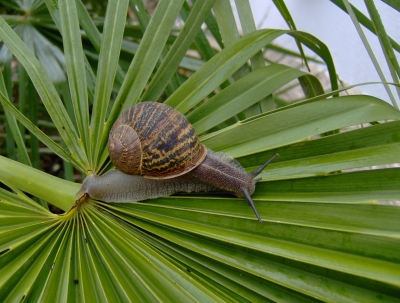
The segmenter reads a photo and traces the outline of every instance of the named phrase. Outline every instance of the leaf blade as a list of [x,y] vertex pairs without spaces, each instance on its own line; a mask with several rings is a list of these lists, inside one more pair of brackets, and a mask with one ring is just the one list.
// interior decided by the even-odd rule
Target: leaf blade
[[24,66],[27,72],[30,76],[39,94],[59,132],[70,151],[73,158],[74,158],[81,168],[86,166],[87,160],[86,156],[82,150],[79,138],[71,121],[68,116],[60,98],[54,86],[51,82],[43,68],[37,59],[33,56],[28,48],[2,18],[0,16],[0,37],[8,47]]

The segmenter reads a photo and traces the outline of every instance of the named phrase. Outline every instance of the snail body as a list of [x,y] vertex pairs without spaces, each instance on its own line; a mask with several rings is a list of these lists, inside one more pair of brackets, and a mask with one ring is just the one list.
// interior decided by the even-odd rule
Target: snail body
[[198,182],[186,176],[179,176],[175,178],[161,179],[148,179],[141,176],[125,174],[115,168],[100,176],[93,174],[89,175],[84,181],[82,187],[76,197],[80,197],[86,194],[90,196],[92,199],[99,200],[106,202],[135,202],[164,196],[168,196],[180,192],[206,192],[218,190],[215,187]]
[[222,152],[215,152],[205,147],[199,140],[193,128],[185,116],[165,104],[152,102],[142,102],[125,110],[117,120],[110,131],[108,147],[111,160],[117,168],[101,176],[91,175],[84,180],[82,188],[77,195],[78,199],[88,194],[91,198],[107,202],[130,202],[170,195],[179,192],[192,192],[221,190],[247,200],[261,224],[261,219],[251,198],[255,188],[255,184],[262,178],[255,178],[277,155],[273,157],[258,169],[248,174],[237,160]]

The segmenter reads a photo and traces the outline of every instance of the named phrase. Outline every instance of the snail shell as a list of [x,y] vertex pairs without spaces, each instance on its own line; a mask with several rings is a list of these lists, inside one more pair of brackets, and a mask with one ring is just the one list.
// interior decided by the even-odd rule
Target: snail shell
[[207,153],[207,149],[199,140],[193,128],[185,116],[167,105],[154,102],[143,102],[135,105],[124,111],[114,124],[110,132],[108,146],[110,157],[113,164],[121,171],[127,174],[144,176],[145,178],[156,179],[172,178],[185,174],[198,166],[205,158]]

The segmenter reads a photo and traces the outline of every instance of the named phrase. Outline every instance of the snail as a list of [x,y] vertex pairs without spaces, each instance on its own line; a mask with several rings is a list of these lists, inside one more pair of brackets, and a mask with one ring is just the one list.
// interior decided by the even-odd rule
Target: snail
[[240,198],[245,198],[253,210],[259,222],[262,222],[251,197],[255,189],[255,184],[262,178],[256,178],[263,170],[278,154],[274,156],[259,168],[248,174],[237,160],[222,152],[215,152],[205,147],[199,140],[192,126],[186,117],[168,105],[154,102],[141,102],[125,110],[115,122],[109,134],[108,147],[110,158],[116,168],[109,171],[102,176],[90,175],[84,180],[82,187],[77,194],[78,200],[87,195],[94,199],[106,202],[134,202],[173,194],[179,192],[192,192],[221,190],[232,194]]

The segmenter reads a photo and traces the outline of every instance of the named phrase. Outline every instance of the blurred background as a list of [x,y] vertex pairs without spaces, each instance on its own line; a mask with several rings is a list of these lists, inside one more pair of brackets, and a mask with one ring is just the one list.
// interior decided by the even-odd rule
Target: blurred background
[[[314,35],[325,43],[331,51],[336,67],[337,72],[341,80],[348,85],[376,81],[381,81],[357,32],[349,16],[330,1],[312,0],[286,0],[285,2],[293,18],[298,30],[306,31]],[[287,29],[288,26],[276,8],[272,1],[258,0],[250,0],[257,28],[274,28]],[[374,1],[380,14],[387,33],[396,41],[400,41],[400,21],[397,11],[381,1]],[[377,37],[368,30],[363,27],[364,32],[388,82],[391,82],[391,76]],[[357,91],[380,98],[390,103],[389,97],[382,84],[377,84],[357,87]],[[276,40],[275,43],[292,50],[297,51],[294,39],[286,35]],[[352,0],[351,3],[367,16],[369,15],[363,0]],[[393,94],[399,103],[399,97],[391,86]],[[306,54],[312,55],[305,46]],[[400,56],[397,52],[398,61]]]

